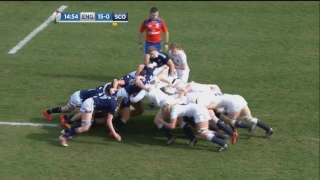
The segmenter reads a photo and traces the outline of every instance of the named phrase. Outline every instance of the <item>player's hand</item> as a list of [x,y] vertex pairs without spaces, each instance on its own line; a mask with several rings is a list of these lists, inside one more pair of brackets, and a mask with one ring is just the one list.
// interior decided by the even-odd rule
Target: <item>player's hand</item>
[[165,44],[164,49],[166,51],[168,51],[168,44]]
[[139,50],[142,51],[142,44],[139,44]]
[[150,92],[151,91],[151,87],[149,87],[145,89],[147,90],[145,91]]
[[121,140],[121,136],[119,134],[115,133],[114,136],[116,140],[120,142]]

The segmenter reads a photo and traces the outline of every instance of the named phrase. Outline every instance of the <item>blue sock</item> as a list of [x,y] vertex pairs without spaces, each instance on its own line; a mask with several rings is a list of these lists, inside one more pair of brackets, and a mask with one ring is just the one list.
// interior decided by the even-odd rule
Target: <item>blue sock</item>
[[209,125],[209,129],[213,131],[217,131],[217,128],[214,126],[210,124]]
[[169,139],[171,139],[173,136],[169,129],[163,125],[163,126],[159,129],[164,132],[166,137]]
[[219,128],[225,132],[230,136],[233,136],[233,131],[226,126],[223,122],[224,121],[218,120],[217,124],[216,124]]
[[75,136],[77,133],[77,131],[78,127],[71,127],[68,133],[66,133],[63,135],[66,139],[67,138],[71,136]]
[[72,128],[77,128],[81,127],[81,123],[74,125],[73,127],[69,128],[64,129],[65,134],[66,133],[70,133],[71,129]]
[[193,138],[194,140],[195,136],[191,128],[189,128],[188,124],[186,124],[183,126],[183,130],[187,137],[192,140]]
[[213,138],[212,136],[211,142],[215,143],[221,146],[225,146],[225,143],[220,139],[214,136]]
[[236,120],[235,125],[235,127],[243,128],[246,129],[251,130],[252,126],[253,125],[251,125],[244,123],[241,121]]
[[269,127],[263,123],[258,119],[257,124],[257,126],[267,131],[268,133],[270,131],[270,127]]
[[117,116],[114,121],[113,124],[114,128],[116,132],[120,132],[119,131],[121,128],[125,123],[123,123],[120,116]]
[[57,107],[50,110],[47,110],[48,115],[49,114],[56,113],[61,113],[61,107]]
[[220,139],[226,139],[227,137],[225,135],[217,133],[215,133],[215,137],[219,138]]
[[72,124],[73,122],[71,120],[74,115],[64,115],[64,117],[67,121],[68,124]]

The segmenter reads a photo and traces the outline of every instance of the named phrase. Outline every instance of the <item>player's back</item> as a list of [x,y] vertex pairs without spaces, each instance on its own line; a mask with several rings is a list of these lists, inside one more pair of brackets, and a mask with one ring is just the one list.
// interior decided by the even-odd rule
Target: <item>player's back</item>
[[158,88],[154,88],[156,87],[153,85],[147,85],[145,86],[153,88],[151,90],[151,91],[146,94],[147,97],[150,101],[155,103],[159,107],[160,107],[165,103],[169,96],[163,92]]
[[177,117],[182,117],[186,116],[189,117],[193,117],[199,107],[199,105],[192,103],[187,103],[189,104],[185,104],[175,105],[173,106],[171,111],[174,115],[175,113]]
[[137,86],[136,86],[134,82],[130,82],[132,83],[128,83],[130,84],[124,87],[129,96],[132,94],[140,92],[141,88],[140,88]]
[[113,112],[114,114],[114,112],[117,107],[117,98],[113,96],[109,96],[105,95],[103,96],[99,96],[93,97],[94,105],[96,111],[101,111],[105,110],[112,113]]
[[105,94],[104,89],[105,91],[105,86],[99,86],[93,89],[81,90],[80,93],[80,97],[83,101],[89,98],[96,96],[101,96]]

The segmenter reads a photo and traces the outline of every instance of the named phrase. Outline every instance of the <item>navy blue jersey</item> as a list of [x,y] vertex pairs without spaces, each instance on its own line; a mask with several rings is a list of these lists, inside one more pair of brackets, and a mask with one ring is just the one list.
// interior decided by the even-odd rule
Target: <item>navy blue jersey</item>
[[150,57],[150,63],[156,62],[157,63],[157,67],[160,67],[168,63],[169,59],[169,57],[166,53],[160,52],[158,52],[158,56],[155,58]]
[[143,84],[146,85],[144,84],[149,84],[151,80],[153,77],[153,73],[155,69],[156,68],[147,68],[146,75],[144,75],[145,80],[142,80]]
[[82,100],[83,101],[84,101],[89,98],[96,96],[101,96],[105,95],[104,89],[106,88],[103,86],[99,86],[93,89],[81,90],[80,93],[80,97]]
[[140,88],[137,86],[136,86],[134,82],[132,83],[131,83],[125,87],[124,87],[129,96],[135,93],[136,93],[140,92],[141,88]]
[[123,87],[127,86],[128,84],[129,86],[130,80],[134,79],[135,78],[131,75],[129,74],[127,75],[126,75],[120,78],[121,81],[122,79],[125,83]]
[[114,115],[116,111],[117,107],[117,98],[113,96],[108,96],[104,95],[106,96],[101,96],[93,97],[94,105],[94,110],[97,111],[106,111],[111,114]]

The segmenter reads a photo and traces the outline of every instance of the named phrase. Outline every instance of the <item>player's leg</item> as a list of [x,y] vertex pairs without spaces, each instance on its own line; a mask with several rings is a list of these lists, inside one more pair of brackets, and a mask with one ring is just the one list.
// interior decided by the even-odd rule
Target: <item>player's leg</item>
[[168,145],[173,143],[174,142],[176,138],[168,128],[162,124],[160,124],[158,123],[158,119],[165,119],[170,118],[169,114],[167,113],[165,113],[160,110],[159,110],[156,115],[154,119],[154,122],[159,129],[164,133],[168,140],[167,143]]
[[[226,126],[224,122],[218,118],[218,115],[217,117],[213,110],[208,110],[210,116],[212,120],[212,121],[209,122],[209,128],[210,130],[214,130],[215,131],[213,127],[213,125],[218,127],[217,132],[221,129],[223,131],[229,135],[232,139],[232,144],[235,144],[238,137],[238,133],[237,132],[233,132],[233,130]],[[219,134],[221,134],[220,132]]]
[[190,70],[185,70],[182,72],[181,73],[179,76],[179,78],[183,83],[187,83],[188,82]]
[[267,137],[270,137],[273,133],[273,129],[271,128],[265,124],[259,119],[258,118],[252,117],[251,112],[248,106],[246,105],[241,111],[241,118],[242,120],[246,120],[250,122],[254,125],[255,125],[265,130],[266,132]]
[[63,135],[59,136],[60,140],[62,146],[68,146],[67,141],[67,140],[70,136],[72,137],[79,133],[87,132],[90,128],[92,121],[92,115],[94,111],[94,102],[92,98],[90,98],[86,100],[81,107],[80,112],[81,110],[82,120],[81,125],[77,125],[72,127],[66,131],[66,130],[63,131]]
[[[81,106],[82,105],[82,101],[80,97],[80,91],[77,91],[71,95],[70,99],[67,105],[62,107],[57,107],[50,110],[46,110],[42,113],[46,116],[47,120],[51,120],[52,119],[51,114],[56,113],[67,113],[73,111],[77,106]],[[60,118],[61,120],[61,115]]]
[[220,146],[218,150],[219,152],[224,150],[228,148],[228,146],[224,141],[217,137],[216,138],[216,134],[208,129],[209,125],[209,120],[206,120],[201,117],[202,115],[195,117],[196,124],[198,131],[201,136],[209,141],[219,145]]
[[179,118],[178,124],[179,122],[180,127],[183,131],[187,137],[188,139],[189,137],[190,143],[189,141],[189,146],[193,146],[197,143],[197,139],[192,130],[189,126],[188,123],[185,122],[183,118]]
[[131,103],[131,104],[134,108],[135,109],[131,111],[130,114],[131,117],[135,116],[139,116],[143,114],[144,112],[143,105],[141,101],[140,101],[136,103]]
[[[123,100],[121,102],[120,109],[118,114],[114,120],[113,121],[113,125],[116,132],[118,133],[120,130],[127,122],[130,118],[130,102],[127,98],[123,98]],[[110,131],[109,136],[113,137],[113,135]]]
[[75,106],[72,104],[71,99],[66,106],[62,106],[56,107],[52,109],[43,110],[45,111],[43,113],[47,120],[52,120],[52,118],[51,114],[58,113],[66,113],[71,112],[74,108]]
[[148,50],[149,47],[154,45],[153,44],[153,43],[146,42],[144,48],[144,64],[147,65],[149,64],[150,56]]

